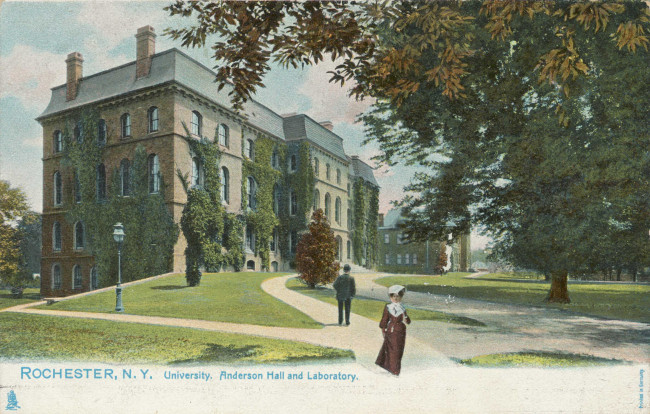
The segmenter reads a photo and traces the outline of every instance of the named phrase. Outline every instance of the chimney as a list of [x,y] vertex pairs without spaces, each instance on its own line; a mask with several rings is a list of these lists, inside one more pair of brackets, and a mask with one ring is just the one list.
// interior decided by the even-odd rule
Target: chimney
[[384,225],[384,214],[379,214],[378,217],[379,227],[383,227]]
[[80,81],[83,75],[82,73],[83,63],[83,58],[81,54],[77,52],[74,52],[69,54],[66,60],[67,68],[67,86],[66,101],[74,100],[76,98]]
[[137,41],[136,50],[136,79],[148,76],[150,71],[151,62],[151,58],[155,51],[155,41],[156,35],[153,27],[148,25],[138,29],[136,36]]
[[320,125],[331,131],[333,130],[333,123],[330,121],[322,121],[321,123],[320,121]]

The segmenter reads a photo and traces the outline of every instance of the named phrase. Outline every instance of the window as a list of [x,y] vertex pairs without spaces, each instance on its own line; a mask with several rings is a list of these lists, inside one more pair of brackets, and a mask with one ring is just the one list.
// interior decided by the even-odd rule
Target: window
[[130,114],[126,113],[121,116],[121,128],[122,138],[130,137],[131,135],[131,121]]
[[297,170],[297,160],[296,155],[291,155],[290,160],[290,169],[293,173],[294,172]]
[[202,132],[202,117],[200,113],[196,111],[192,111],[191,126],[191,132],[192,134],[200,137]]
[[295,215],[297,214],[298,210],[297,195],[295,191],[294,190],[290,190],[290,215],[294,216]]
[[254,161],[254,143],[252,140],[248,139],[245,142],[245,151],[244,155],[249,159],[252,161],[253,159]]
[[390,264],[390,256],[387,252],[385,255],[385,264]]
[[325,198],[325,215],[328,220],[330,220],[331,202],[331,198],[329,193],[326,193]]
[[319,159],[317,158],[315,158],[314,165],[314,172],[316,177],[318,177],[319,173]]
[[52,288],[56,290],[61,289],[62,280],[61,279],[61,268],[59,264],[58,263],[53,265],[52,270]]
[[96,169],[96,193],[97,201],[106,201],[106,177],[105,168],[104,164],[99,164]]
[[202,186],[203,180],[203,171],[202,164],[198,157],[192,157],[192,167],[191,186],[195,188]]
[[277,227],[273,229],[272,237],[270,243],[270,250],[271,252],[275,252],[277,247],[278,235]]
[[390,242],[390,236],[387,232],[385,235],[384,233],[384,242],[385,244],[389,244]]
[[97,144],[99,146],[104,146],[106,143],[107,134],[107,130],[106,123],[104,119],[100,119],[98,122]]
[[82,197],[80,183],[78,170],[74,170],[74,198],[76,203],[80,203],[82,201]]
[[218,137],[218,141],[220,145],[227,147],[229,147],[229,128],[224,124],[219,124],[217,133]]
[[351,257],[351,243],[349,239],[347,242],[347,259],[350,259]]
[[82,276],[81,267],[78,265],[74,265],[73,270],[73,284],[72,288],[75,289],[81,289],[82,287]]
[[320,194],[318,190],[315,190],[314,195],[314,210],[320,209]]
[[410,256],[411,255],[407,254],[405,256],[405,263],[406,265],[410,264]]
[[326,179],[329,180],[330,180],[330,169],[331,171],[330,165],[328,162],[326,165]]
[[402,257],[399,253],[397,256],[397,264],[400,265],[402,264]]
[[251,226],[247,226],[246,231],[246,249],[251,252],[255,252],[255,235],[253,230]]
[[83,126],[81,121],[78,121],[75,126],[74,129],[74,137],[77,143],[80,144],[83,142]]
[[62,247],[61,225],[59,222],[54,222],[52,230],[52,245],[53,251],[61,251]]
[[63,149],[63,139],[62,134],[60,130],[58,130],[53,133],[53,152],[56,153],[60,153]]
[[341,173],[340,169],[337,168],[336,173],[336,178],[337,184],[341,184]]
[[396,239],[396,241],[398,245],[403,244],[403,237],[402,233],[398,233]]
[[337,247],[337,260],[339,260],[340,261],[342,257],[342,240],[340,236],[338,236],[336,237]]
[[350,229],[352,228],[352,218],[351,211],[348,207],[347,212],[347,228]]
[[[347,185],[347,193],[349,197],[351,194],[351,186],[349,182]],[[349,177],[348,178],[349,180]]]
[[274,168],[278,168],[279,166],[279,158],[278,154],[277,149],[274,149],[271,160],[271,166]]
[[276,215],[276,217],[279,213],[279,204],[280,192],[279,188],[276,184],[274,187],[273,194],[273,210]]
[[98,282],[98,276],[97,267],[93,266],[90,271],[90,289],[93,290],[97,289],[99,285]]
[[249,260],[248,262],[247,260],[247,270],[255,270],[255,262],[253,260]]
[[255,180],[251,177],[248,177],[247,182],[247,199],[248,203],[247,207],[254,209],[256,208],[256,192],[257,188]]
[[79,222],[75,223],[74,230],[74,248],[77,250],[82,250],[84,247],[84,227],[83,222],[79,221]]
[[417,254],[413,254],[412,259],[412,264],[416,265],[417,263]]
[[229,172],[227,168],[222,166],[221,171],[221,177],[220,175],[221,183],[221,201],[227,203],[229,203]]
[[54,186],[53,201],[55,206],[60,206],[62,203],[62,182],[61,173],[57,171],[56,171],[53,176]]
[[123,196],[130,196],[130,163],[128,159],[122,159],[120,166],[120,194]]
[[148,173],[149,189],[149,193],[158,193],[160,189],[160,169],[158,156],[155,154],[151,154],[148,159]]
[[149,133],[153,132],[158,131],[159,125],[158,127],[159,121],[159,112],[157,107],[151,107],[148,111],[148,131]]
[[335,203],[335,217],[336,223],[340,224],[341,222],[341,199],[338,197],[337,196]]
[[291,254],[295,254],[298,241],[298,239],[297,232],[294,230],[290,232],[289,237],[290,252]]

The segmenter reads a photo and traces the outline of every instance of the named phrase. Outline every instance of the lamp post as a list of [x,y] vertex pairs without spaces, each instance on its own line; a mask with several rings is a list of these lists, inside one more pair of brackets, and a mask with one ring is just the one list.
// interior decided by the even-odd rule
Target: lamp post
[[122,298],[121,275],[121,249],[122,245],[125,235],[123,226],[120,222],[114,225],[114,229],[113,236],[118,245],[118,282],[116,288],[116,305],[115,312],[123,312],[124,308],[122,304]]

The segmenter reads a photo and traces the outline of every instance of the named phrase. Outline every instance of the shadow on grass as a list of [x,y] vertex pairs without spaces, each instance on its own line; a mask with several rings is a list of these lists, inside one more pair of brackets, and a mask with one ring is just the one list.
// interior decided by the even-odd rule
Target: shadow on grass
[[4,293],[0,294],[0,299],[15,299],[32,300],[36,301],[40,300],[40,293],[23,293],[21,297],[18,298],[13,296],[10,292],[8,293]]
[[521,352],[481,355],[467,359],[461,359],[456,361],[464,365],[478,367],[536,367],[559,368],[607,365],[629,364],[629,361],[597,357],[590,355],[542,351],[525,351]]
[[203,352],[202,354],[194,358],[182,360],[178,360],[170,362],[170,365],[181,364],[188,364],[200,362],[234,362],[246,357],[250,357],[255,355],[257,349],[262,347],[258,345],[254,346],[233,347],[235,346],[224,346],[216,344],[210,344]]
[[151,287],[151,289],[158,290],[177,290],[186,288],[189,286],[183,285],[165,285],[163,286],[155,286]]

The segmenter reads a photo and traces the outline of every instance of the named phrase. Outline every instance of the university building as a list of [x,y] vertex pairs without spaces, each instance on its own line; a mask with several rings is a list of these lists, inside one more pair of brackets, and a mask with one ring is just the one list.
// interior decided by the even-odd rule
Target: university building
[[467,272],[470,268],[470,235],[463,235],[450,245],[445,241],[431,241],[406,243],[404,232],[400,225],[405,222],[400,209],[392,209],[385,216],[380,216],[379,223],[379,270],[384,272],[397,273],[430,274],[436,274],[441,250],[445,249],[447,253],[449,271]]
[[[176,48],[155,54],[155,33],[153,27],[145,26],[137,30],[136,61],[89,76],[83,76],[83,56],[76,52],[68,55],[66,84],[54,87],[48,106],[37,119],[43,127],[43,230],[41,295],[60,296],[91,290],[98,286],[95,258],[88,252],[85,222],[67,222],[66,214],[78,199],[75,189],[75,171],[64,162],[64,131],[73,131],[77,138],[80,112],[91,109],[99,116],[97,142],[103,149],[101,164],[97,165],[97,194],[105,197],[114,174],[127,172],[137,146],[146,150],[149,192],[158,193],[164,183],[164,201],[175,222],[179,223],[188,196],[180,175],[186,175],[193,185],[201,182],[201,167],[192,155],[189,140],[215,140],[220,152],[221,202],[227,212],[243,217],[255,207],[257,192],[255,176],[246,175],[244,164],[256,158],[256,145],[271,140],[284,156],[280,160],[274,151],[270,164],[291,174],[298,170],[301,163],[309,162],[313,173],[308,204],[294,194],[299,193],[295,188],[273,189],[273,207],[292,217],[298,210],[310,213],[315,208],[322,208],[329,220],[338,242],[340,259],[369,265],[374,261],[372,235],[359,234],[354,238],[355,229],[366,232],[377,219],[368,216],[368,202],[376,202],[366,194],[380,190],[371,168],[356,157],[347,156],[343,148],[343,138],[334,133],[332,122],[318,122],[303,114],[282,115],[253,100],[246,102],[242,116],[232,109],[227,86],[218,92],[213,71]],[[243,236],[245,257],[243,270],[289,270],[292,265],[296,242],[308,223],[293,220],[282,235],[275,228],[270,243],[269,267],[265,269],[255,246],[255,232],[245,223]],[[186,242],[181,232],[174,249],[169,271],[184,272]],[[361,191],[365,197],[361,223],[355,222],[354,189]],[[300,148],[308,148],[308,159],[299,158]],[[290,247],[284,255],[279,246],[283,242]],[[279,189],[288,194],[288,198],[278,198]],[[354,253],[355,239],[363,251]]]

